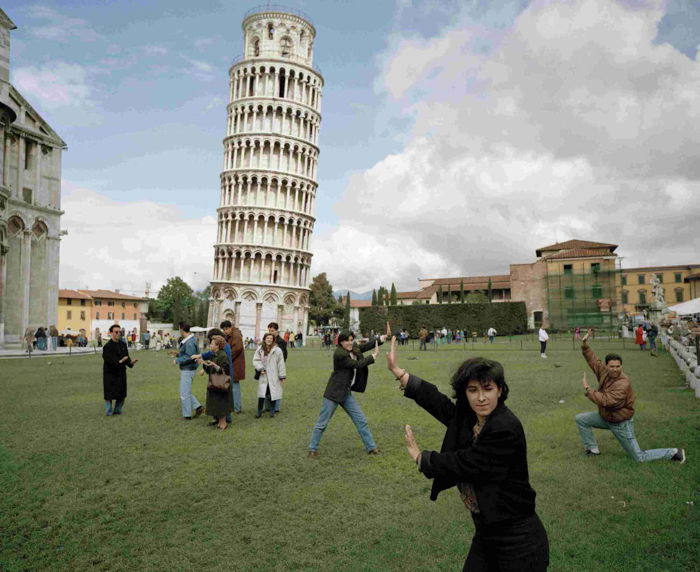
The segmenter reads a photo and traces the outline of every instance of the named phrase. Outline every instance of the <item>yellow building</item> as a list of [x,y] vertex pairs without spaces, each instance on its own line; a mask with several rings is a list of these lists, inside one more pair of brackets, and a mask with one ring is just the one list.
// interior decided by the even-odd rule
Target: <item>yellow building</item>
[[91,325],[93,300],[90,296],[75,290],[59,289],[57,329],[61,332],[67,329],[78,331],[85,328],[89,338]]
[[670,306],[696,298],[700,295],[700,285],[698,281],[700,270],[700,264],[693,265],[656,266],[622,269],[619,274],[619,288],[621,305],[624,312],[630,314],[638,313],[648,308],[653,299],[652,290],[652,278],[656,275],[665,291],[665,303]]

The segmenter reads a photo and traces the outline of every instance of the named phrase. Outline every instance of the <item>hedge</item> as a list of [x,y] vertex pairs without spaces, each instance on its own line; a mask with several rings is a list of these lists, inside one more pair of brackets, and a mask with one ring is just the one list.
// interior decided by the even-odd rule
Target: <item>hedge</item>
[[393,331],[407,329],[411,337],[417,337],[419,329],[424,326],[429,330],[445,327],[452,330],[460,329],[470,333],[475,331],[482,335],[491,327],[495,328],[499,335],[517,334],[527,332],[527,316],[525,302],[499,302],[497,303],[471,303],[433,304],[402,306],[373,306],[359,309],[360,327],[363,333],[376,332],[385,332],[387,319]]

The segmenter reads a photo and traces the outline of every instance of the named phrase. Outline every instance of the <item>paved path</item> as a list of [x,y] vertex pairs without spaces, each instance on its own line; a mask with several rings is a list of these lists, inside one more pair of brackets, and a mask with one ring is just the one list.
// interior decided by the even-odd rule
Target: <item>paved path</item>
[[[64,347],[60,347],[55,350],[45,350],[47,351],[36,350],[32,351],[31,358],[38,358],[54,356],[61,356],[93,354],[95,353],[95,349],[91,347],[76,347],[70,348]],[[0,349],[0,358],[23,358],[27,359],[28,355],[25,349],[19,348],[17,349]],[[99,354],[101,352],[101,348],[97,348]]]

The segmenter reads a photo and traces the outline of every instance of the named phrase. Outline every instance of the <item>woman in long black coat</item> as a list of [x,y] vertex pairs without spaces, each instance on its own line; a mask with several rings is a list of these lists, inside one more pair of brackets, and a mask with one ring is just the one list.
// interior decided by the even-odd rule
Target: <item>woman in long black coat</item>
[[[127,395],[127,382],[126,367],[132,368],[139,360],[131,360],[126,343],[121,340],[121,330],[119,325],[112,325],[109,330],[110,340],[103,346],[103,388],[105,404],[105,411],[107,416],[120,415]],[[111,401],[115,401],[114,408]]]
[[409,425],[404,428],[409,453],[425,476],[433,481],[430,500],[435,500],[442,490],[456,487],[465,506],[470,512],[476,529],[463,570],[471,572],[531,571],[545,571],[549,561],[548,541],[545,529],[535,511],[535,493],[529,482],[525,435],[520,421],[504,404],[509,392],[501,363],[482,358],[473,358],[465,361],[453,376],[452,382],[456,403],[438,391],[435,386],[409,373],[396,364],[395,337],[387,357],[388,367],[400,383],[405,396],[413,400],[447,427],[440,452],[420,450]]
[[[212,416],[217,423],[217,428],[225,431],[228,427],[226,416],[231,414],[232,409],[232,405],[230,393],[231,389],[225,390],[216,389],[212,388],[210,383],[207,389],[206,410],[207,415]],[[229,359],[224,350],[226,343],[225,338],[219,335],[214,335],[211,339],[209,348],[214,354],[212,359],[203,361],[204,367],[204,371],[208,374],[210,379],[212,374],[223,374],[230,377],[230,364]]]

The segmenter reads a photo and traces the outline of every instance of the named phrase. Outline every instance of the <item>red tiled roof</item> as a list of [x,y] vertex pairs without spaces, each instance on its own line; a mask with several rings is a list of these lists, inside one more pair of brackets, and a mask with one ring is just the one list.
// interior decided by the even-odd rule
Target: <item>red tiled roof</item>
[[59,289],[59,293],[58,297],[66,299],[85,299],[89,300],[91,297],[76,290],[66,289]]
[[579,249],[573,249],[567,250],[543,257],[547,260],[578,258],[601,257],[618,256],[609,251],[605,251],[604,249],[585,249],[581,248]]
[[[485,276],[474,276],[450,278],[440,278],[434,280],[433,285],[439,286],[440,285],[447,286],[447,285],[459,287],[463,281],[466,290],[468,285],[473,288],[482,288],[481,284],[485,284],[487,288],[489,278],[492,283],[492,287],[497,288],[510,287],[510,275],[487,275]],[[500,286],[496,286],[496,284],[501,284]]]
[[564,242],[558,243],[543,247],[538,248],[536,251],[536,256],[541,257],[543,252],[554,251],[578,249],[605,249],[612,252],[619,246],[614,244],[596,242],[592,241],[586,241],[577,239],[573,239]]
[[356,308],[366,307],[370,307],[372,304],[371,305],[371,300],[354,300],[351,298],[350,302],[350,306]]
[[397,298],[400,299],[408,299],[417,298],[418,296],[422,291],[423,290],[417,290],[419,291],[401,292],[397,292]]
[[123,294],[112,291],[99,289],[101,290],[80,290],[80,292],[86,294],[90,297],[94,298],[107,299],[119,299],[137,301],[147,301],[147,298],[137,297]]

